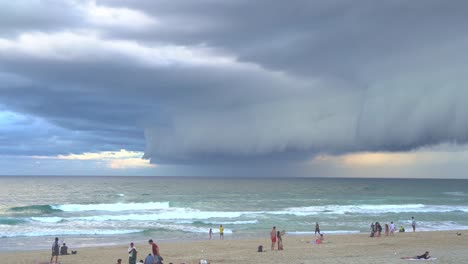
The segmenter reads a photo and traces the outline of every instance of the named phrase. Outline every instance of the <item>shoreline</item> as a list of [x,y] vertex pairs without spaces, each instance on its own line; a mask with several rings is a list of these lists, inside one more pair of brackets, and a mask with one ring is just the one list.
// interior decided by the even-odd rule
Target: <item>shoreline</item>
[[[448,231],[434,231],[397,233],[393,236],[385,236],[370,238],[367,233],[351,234],[326,234],[324,243],[319,245],[313,243],[314,236],[294,235],[287,234],[283,237],[284,251],[270,251],[271,242],[268,237],[260,238],[234,238],[227,236],[222,241],[214,236],[212,240],[195,240],[161,241],[155,240],[159,245],[165,264],[196,263],[201,259],[206,259],[212,263],[292,263],[314,263],[322,261],[329,263],[405,263],[400,257],[413,256],[429,251],[433,257],[437,257],[437,263],[461,263],[468,259],[468,230],[452,230]],[[117,258],[121,258],[125,264],[129,262],[126,252],[130,241],[119,240],[114,242],[118,245],[74,248],[72,244],[69,250],[78,250],[78,255],[59,256],[59,262],[66,264],[91,263],[115,263]],[[29,263],[38,263],[50,260],[50,250],[42,250],[11,251],[0,252],[0,258],[4,264]],[[139,251],[137,259],[143,259],[150,251],[149,245],[145,242],[136,242],[136,246]],[[256,252],[259,245],[263,246],[265,252],[260,253]],[[457,233],[462,233],[458,237]]]

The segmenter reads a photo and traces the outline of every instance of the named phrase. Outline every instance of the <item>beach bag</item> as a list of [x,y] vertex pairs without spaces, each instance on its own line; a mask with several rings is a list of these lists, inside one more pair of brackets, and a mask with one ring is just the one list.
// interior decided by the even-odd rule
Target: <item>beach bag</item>
[[263,252],[263,247],[264,246],[260,245],[259,244],[257,252]]

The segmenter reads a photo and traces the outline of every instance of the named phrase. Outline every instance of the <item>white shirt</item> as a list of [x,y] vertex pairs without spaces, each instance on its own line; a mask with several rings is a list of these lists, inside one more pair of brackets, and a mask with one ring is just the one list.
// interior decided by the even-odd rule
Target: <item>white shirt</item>
[[132,251],[131,253],[132,249],[133,249],[137,250],[136,249],[134,246],[133,248],[131,247],[128,248],[129,257],[132,257]]

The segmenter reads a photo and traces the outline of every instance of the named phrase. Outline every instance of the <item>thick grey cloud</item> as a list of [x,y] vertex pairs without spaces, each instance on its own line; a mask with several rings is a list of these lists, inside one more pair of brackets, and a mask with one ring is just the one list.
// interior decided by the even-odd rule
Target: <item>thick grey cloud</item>
[[[120,144],[120,148],[139,149],[146,143],[146,157],[157,163],[194,164],[215,161],[221,163],[240,162],[251,164],[267,160],[288,161],[304,160],[321,153],[345,153],[359,151],[401,151],[445,142],[466,143],[468,139],[468,109],[462,100],[468,95],[466,62],[468,58],[464,50],[468,43],[468,36],[465,32],[467,4],[463,1],[321,1],[120,1],[66,1],[61,4],[51,1],[40,2],[34,12],[23,3],[7,5],[0,17],[6,26],[0,28],[0,103],[8,110],[38,117],[61,129],[63,135],[81,144],[68,150],[53,147],[55,154],[86,149],[108,150]],[[29,149],[28,153],[41,152],[40,148]]]

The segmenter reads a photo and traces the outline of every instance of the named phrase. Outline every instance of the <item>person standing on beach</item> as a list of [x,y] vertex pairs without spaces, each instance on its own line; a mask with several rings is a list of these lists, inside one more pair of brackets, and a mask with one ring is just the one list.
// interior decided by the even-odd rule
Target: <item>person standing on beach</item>
[[416,229],[416,222],[413,216],[412,218],[412,228],[414,233]]
[[223,240],[224,238],[224,227],[221,225],[220,224],[219,230],[220,240]]
[[[55,241],[52,246],[52,254],[51,258],[50,263],[58,263],[58,256],[60,252],[59,239],[57,236],[55,239]],[[55,262],[53,262],[53,259],[55,255]]]
[[315,236],[317,236],[317,232],[320,236],[320,228],[318,222],[316,222],[315,229]]
[[389,226],[387,222],[385,225],[385,236],[388,236],[389,234]]
[[393,220],[390,225],[390,235],[394,235],[395,229],[395,223],[394,225]]
[[211,227],[209,230],[209,238],[211,241],[212,237],[213,232]]
[[382,228],[382,227],[379,222],[376,222],[375,227],[377,230],[377,236],[379,237],[381,236]]
[[373,222],[372,221],[370,228],[371,226],[371,232],[370,237],[374,237],[375,233],[375,226]]
[[271,236],[272,246],[271,244],[271,249],[273,252],[276,243],[277,241],[277,235],[276,228],[274,225],[270,234]]
[[277,231],[278,250],[283,250],[283,246],[281,232],[279,231]]
[[137,251],[135,247],[134,248],[134,243],[132,243],[134,242],[130,243],[130,246],[128,250],[129,258],[129,264],[136,264],[137,255]]
[[155,264],[161,264],[162,262],[162,257],[160,255],[159,247],[157,245],[151,238],[148,242],[151,245],[152,249],[152,250],[154,261]]

